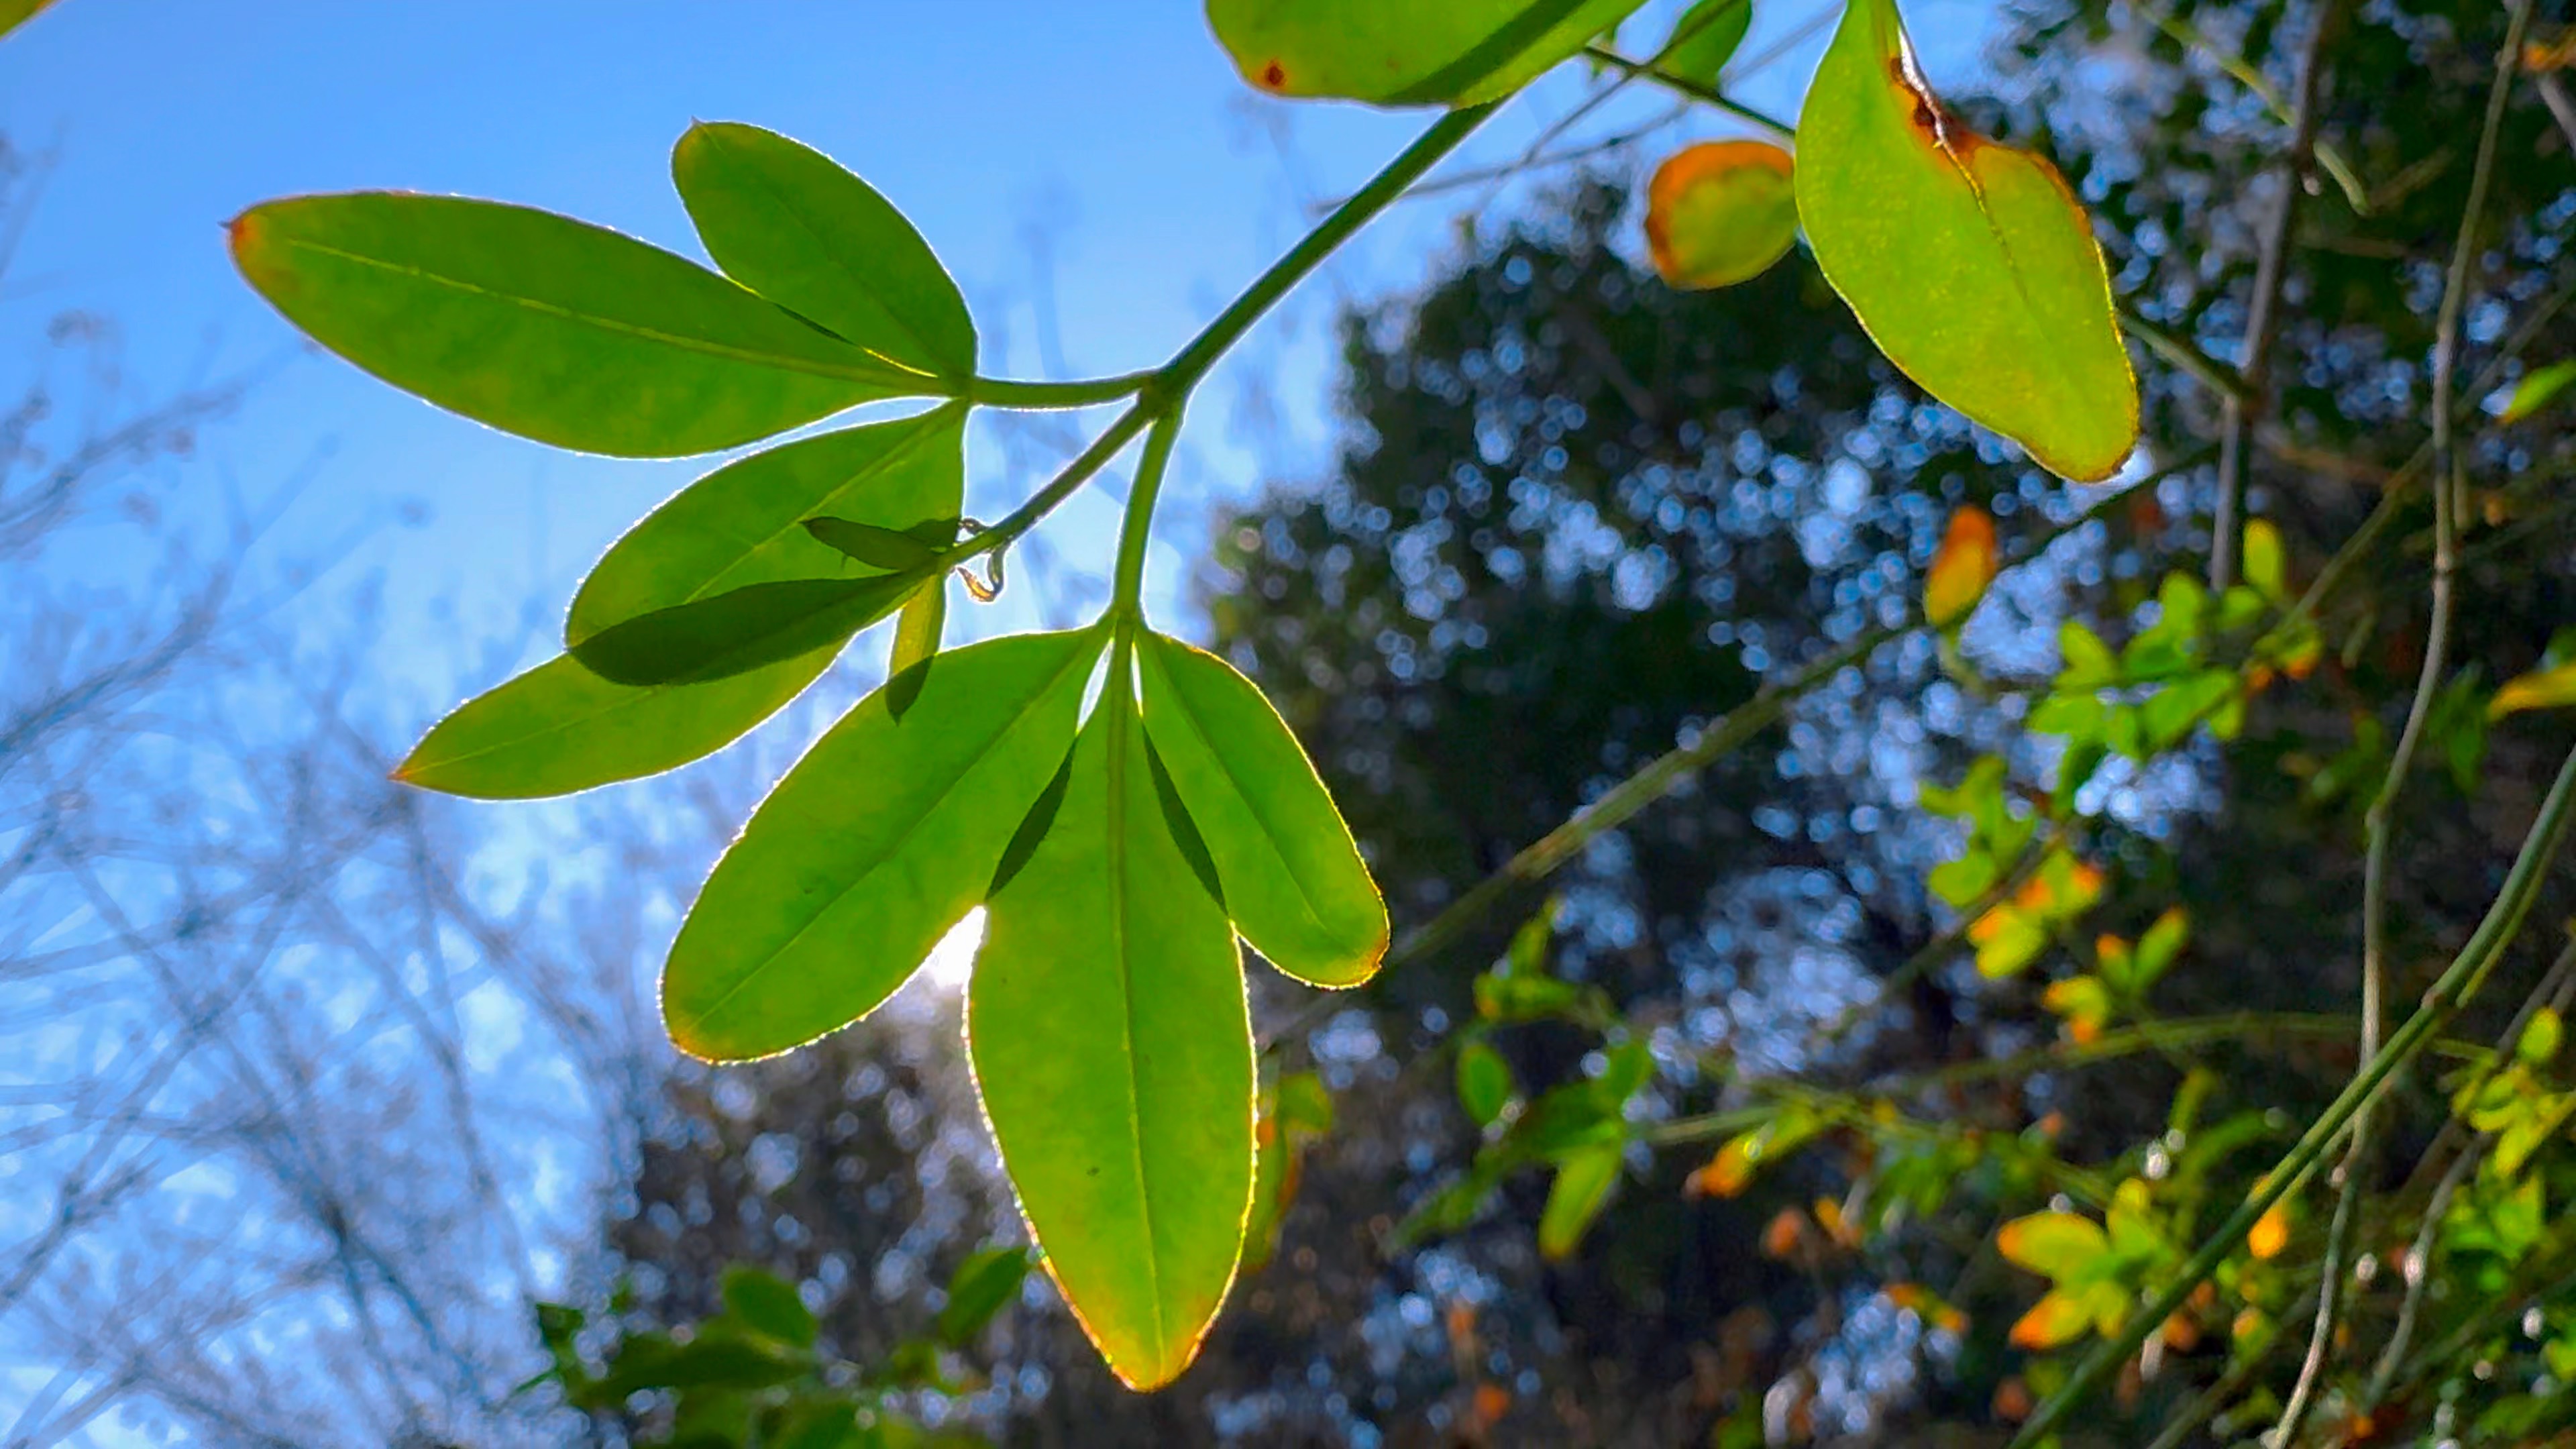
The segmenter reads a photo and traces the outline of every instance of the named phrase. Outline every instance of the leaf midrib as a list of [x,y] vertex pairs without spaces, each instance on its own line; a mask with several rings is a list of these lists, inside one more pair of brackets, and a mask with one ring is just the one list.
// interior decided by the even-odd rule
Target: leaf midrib
[[793,950],[843,900],[899,855],[926,823],[944,807],[968,777],[974,774],[988,759],[1001,741],[1017,732],[1040,702],[1053,693],[1077,662],[1086,662],[1086,651],[1078,647],[1070,652],[1064,664],[1046,676],[1045,683],[1026,696],[969,760],[909,822],[886,850],[832,894],[779,946],[750,967],[693,1021],[702,1032],[739,993]]
[[[288,236],[277,239],[281,247],[299,249],[616,335],[645,340],[703,356],[835,380],[874,383],[934,378],[930,375],[856,344],[839,343],[881,365],[881,369],[834,366],[821,360],[754,350],[606,317],[535,298],[499,290],[433,271],[417,264],[396,262],[300,237]],[[743,288],[744,295],[764,306],[776,306]]]
[[1135,723],[1132,679],[1121,679],[1124,661],[1114,659],[1103,707],[1115,711],[1109,721],[1107,819],[1111,944],[1120,982],[1122,1017],[1121,1053],[1126,1067],[1130,1151],[1145,1246],[1144,1257],[1154,1333],[1154,1371],[1160,1374],[1170,1341],[1159,1250],[1154,1230],[1154,1208],[1145,1161],[1143,1105],[1144,1093],[1137,1050],[1136,986],[1127,944],[1130,866],[1126,825],[1129,734]]

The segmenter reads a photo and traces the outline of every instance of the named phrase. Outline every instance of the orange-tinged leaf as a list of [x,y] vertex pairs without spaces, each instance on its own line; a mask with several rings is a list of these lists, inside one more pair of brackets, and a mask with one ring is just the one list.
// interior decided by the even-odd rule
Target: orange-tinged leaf
[[2486,713],[2491,721],[2524,711],[2562,707],[2576,703],[2576,664],[2566,664],[2521,675],[2503,684],[2489,702]]
[[2033,1351],[2043,1351],[2060,1346],[2082,1335],[2090,1325],[2091,1315],[2083,1303],[2073,1296],[2061,1291],[2053,1291],[2043,1297],[2015,1322],[2008,1335],[2011,1345]]
[[1999,570],[1998,537],[1992,518],[1982,507],[1966,504],[1954,512],[1925,577],[1924,610],[1927,620],[1937,628],[1947,629],[1963,623],[1983,597]]
[[2247,1245],[2249,1253],[2258,1260],[2269,1260],[2279,1255],[2286,1247],[2291,1234],[2287,1201],[2276,1203],[2259,1218],[2248,1234]]
[[2048,160],[1977,137],[1945,109],[1923,83],[1894,0],[1852,0],[1804,101],[1799,121],[1801,220],[1822,271],[1891,361],[1942,402],[2019,443],[2043,466],[2070,479],[2097,481],[2115,472],[2135,446],[2139,425],[2137,383],[2118,330],[2106,267],[2084,210]]
[[1692,1173],[1688,1181],[1688,1189],[1692,1194],[1730,1198],[1740,1195],[1751,1179],[1754,1166],[1753,1156],[1749,1145],[1753,1134],[1746,1134],[1726,1142],[1709,1163]]
[[1792,246],[1798,226],[1791,157],[1783,148],[1754,139],[1693,144],[1663,161],[1650,181],[1645,228],[1654,265],[1667,284],[1680,289],[1714,289],[1748,280],[1775,264]]
[[1796,1253],[1805,1236],[1805,1217],[1797,1208],[1783,1208],[1770,1220],[1763,1234],[1762,1245],[1765,1256],[1786,1261]]

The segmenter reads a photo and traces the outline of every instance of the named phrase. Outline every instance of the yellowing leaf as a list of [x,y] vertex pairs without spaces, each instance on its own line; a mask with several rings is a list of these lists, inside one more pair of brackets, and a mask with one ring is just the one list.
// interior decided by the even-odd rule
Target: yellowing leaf
[[1793,244],[1798,224],[1790,155],[1767,141],[1736,140],[1693,144],[1663,161],[1650,181],[1645,228],[1654,265],[1667,284],[1679,289],[1715,289],[1751,279],[1778,261]]
[[2042,1351],[2067,1343],[2085,1332],[2091,1320],[2091,1313],[2078,1298],[2063,1291],[2052,1291],[2041,1299],[2013,1325],[2009,1333],[2010,1344],[2027,1350]]
[[1997,1248],[2010,1262],[2057,1280],[2067,1279],[2107,1251],[2109,1244],[2103,1228],[2086,1218],[2070,1213],[2047,1212],[2020,1217],[2004,1225],[1997,1237]]
[[2116,325],[2107,273],[2088,218],[2055,168],[2039,156],[1995,144],[1967,130],[1923,85],[1894,0],[1853,0],[1805,98],[1799,124],[1800,217],[1823,273],[1892,361],[1943,403],[2023,445],[2045,468],[2075,480],[2108,478],[2132,451],[2139,428],[2137,384]]
[[2576,664],[2567,664],[2528,673],[2508,681],[2500,687],[2487,706],[2486,715],[2490,721],[2528,710],[2564,707],[2576,703]]
[[1640,8],[1644,0],[1207,0],[1208,23],[1247,81],[1265,92],[1288,97],[1353,99],[1380,105],[1475,104],[1507,96]]
[[2255,518],[2247,521],[2243,529],[2242,552],[2242,571],[2245,581],[2266,599],[2277,602],[2285,599],[2287,590],[2285,549],[2278,528],[2267,519]]
[[1937,628],[1948,629],[1964,622],[1979,603],[1999,570],[1998,538],[1991,516],[1981,507],[1966,504],[1954,512],[1925,577],[1924,608],[1927,620]]

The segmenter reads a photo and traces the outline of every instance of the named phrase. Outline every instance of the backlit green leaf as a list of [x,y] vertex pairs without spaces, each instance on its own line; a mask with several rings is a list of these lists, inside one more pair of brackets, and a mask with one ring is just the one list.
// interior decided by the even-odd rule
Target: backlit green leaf
[[1752,17],[1752,0],[1698,0],[1676,23],[1656,68],[1667,74],[1704,86],[1715,86],[1749,30]]
[[618,540],[585,580],[566,618],[566,643],[577,644],[619,623],[757,583],[840,577],[851,572],[844,556],[814,538],[803,523],[822,513],[891,529],[953,532],[963,498],[965,407],[952,404],[915,417],[826,433],[761,452],[714,471],[671,498]]
[[572,646],[571,653],[586,668],[614,683],[636,686],[704,683],[834,647],[892,612],[925,581],[919,573],[844,579],[805,579],[752,584],[619,623]]
[[853,345],[912,370],[958,380],[973,376],[977,341],[965,303],[935,254],[903,215],[873,188],[823,154],[786,137],[746,124],[702,122],[692,126],[675,146],[672,162],[674,180],[710,255],[727,274],[767,299],[833,332]]
[[984,1105],[1024,1212],[1069,1305],[1114,1372],[1133,1388],[1160,1387],[1189,1364],[1235,1273],[1253,1188],[1255,1072],[1244,979],[1222,907],[1202,887],[1148,762],[1142,722],[1114,684],[1078,740],[1058,804],[1023,865],[995,892],[969,991],[967,1034]]
[[1255,687],[1221,659],[1178,641],[1148,633],[1139,647],[1144,679],[1144,716],[1161,762],[1206,844],[1223,888],[1224,905],[1243,938],[1283,972],[1318,986],[1347,988],[1375,973],[1389,942],[1386,908],[1332,800],[1298,742]]
[[2083,1270],[2109,1251],[2109,1243],[2103,1228],[2087,1218],[2063,1212],[2046,1212],[2020,1217],[2003,1225],[1996,1244],[2005,1258],[2026,1269],[2060,1281],[2081,1277]]
[[714,871],[679,934],[663,977],[662,1007],[673,1041],[683,1050],[711,1060],[745,1059],[783,1051],[866,1015],[908,977],[936,942],[982,898],[1012,833],[1066,755],[1084,685],[1098,654],[1096,633],[1018,635],[944,653],[924,668],[914,707],[896,715],[883,688],[863,700],[812,748],[758,810]]
[[866,401],[936,391],[927,378],[848,345],[692,262],[612,231],[542,211],[480,200],[378,192],[292,198],[258,205],[231,223],[232,252],[246,279],[290,321],[328,348],[394,385],[495,427],[564,447],[620,456],[678,456],[718,450],[771,435]]
[[1207,0],[1209,24],[1246,79],[1261,90],[1282,96],[1347,98],[1385,105],[1474,104],[1508,95],[1641,7],[1643,0]]
[[1734,140],[1692,144],[1659,165],[1650,183],[1645,224],[1652,261],[1667,284],[1682,289],[1710,289],[1732,285],[1760,274],[1785,255],[1793,243],[1799,225],[1789,152],[1763,141]]
[[1889,358],[1934,396],[1972,419],[2021,443],[2042,466],[2069,478],[2096,481],[2113,473],[2135,445],[2139,426],[2137,385],[2115,321],[2105,265],[2086,214],[2054,167],[2041,157],[1992,143],[1969,131],[1922,86],[1894,0],[1853,0],[1805,98],[1799,123],[1798,210],[1821,270]]
[[395,779],[422,788],[479,799],[528,799],[563,795],[673,769],[721,749],[766,719],[811,684],[832,662],[829,650],[707,683],[639,688],[613,684],[565,654],[471,700],[440,721],[395,770]]

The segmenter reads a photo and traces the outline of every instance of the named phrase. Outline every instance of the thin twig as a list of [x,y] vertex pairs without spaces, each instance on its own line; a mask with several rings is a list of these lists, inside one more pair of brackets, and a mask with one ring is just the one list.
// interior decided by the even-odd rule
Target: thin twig
[[2287,147],[2277,171],[2280,181],[2278,204],[2263,235],[2238,374],[2245,391],[2223,399],[2221,448],[2209,578],[2213,592],[2222,592],[2234,582],[2251,415],[2267,398],[2270,356],[2279,330],[2288,254],[2299,202],[2310,179],[2318,120],[2318,93],[2331,37],[2339,29],[2345,0],[2317,0],[2311,34],[2299,65]]
[[[2424,654],[2413,699],[2380,789],[2368,809],[2363,912],[2362,995],[2358,1054],[2365,1070],[2380,1051],[2387,966],[2387,872],[2393,837],[2393,813],[2413,764],[2446,671],[2455,601],[2459,487],[2452,407],[2460,322],[2505,106],[2532,0],[2515,0],[2489,96],[2477,157],[2438,316],[2432,371],[2432,432],[2435,517],[2435,557]],[[2373,1139],[2374,1114],[2366,1104],[2357,1116],[2340,1173],[2342,1179],[2324,1250],[2317,1312],[2308,1353],[2271,1441],[2276,1449],[2292,1447],[2314,1406],[2342,1316],[2344,1271]]]

